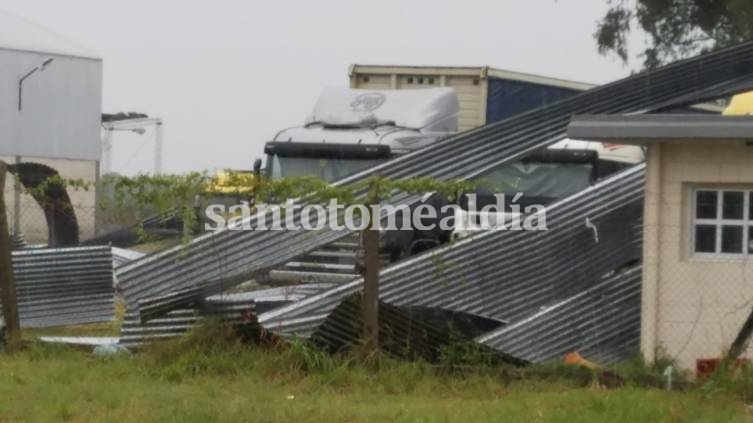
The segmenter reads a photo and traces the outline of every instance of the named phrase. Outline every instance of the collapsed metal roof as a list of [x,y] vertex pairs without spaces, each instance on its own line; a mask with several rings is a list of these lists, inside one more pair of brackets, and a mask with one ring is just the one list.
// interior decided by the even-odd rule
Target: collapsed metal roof
[[191,304],[185,307],[167,312],[146,322],[139,321],[139,316],[126,314],[118,341],[122,345],[131,347],[138,346],[151,341],[177,337],[189,331],[193,326],[209,317],[222,319],[231,324],[246,323],[253,318],[248,313],[261,313],[293,303],[309,296],[317,294],[333,287],[333,284],[311,284],[289,287],[282,287],[237,293],[214,295],[198,303]]
[[570,352],[576,351],[602,364],[610,364],[630,357],[638,351],[640,340],[641,269],[638,265],[595,283],[592,287],[552,305],[543,308],[532,316],[478,337],[476,341],[498,351],[502,351],[515,359],[531,363],[541,363],[559,358]]
[[[638,165],[599,184],[548,207],[546,214],[548,231],[490,230],[401,262],[380,272],[380,301],[397,306],[421,306],[465,313],[500,322],[515,322],[537,312],[540,307],[549,306],[586,290],[608,272],[641,259],[641,225],[644,166]],[[260,315],[259,322],[269,330],[284,335],[309,336],[344,298],[360,291],[363,285],[362,278],[291,305]]]
[[[574,114],[650,112],[692,104],[748,90],[753,86],[753,42],[675,63],[660,69],[641,73],[506,120],[462,133],[339,182],[340,185],[363,181],[375,173],[392,178],[406,178],[424,176],[439,178],[470,178],[501,164],[515,160],[540,148],[545,147],[565,138],[570,117]],[[130,311],[138,310],[138,300],[182,289],[212,286],[216,289],[241,282],[244,276],[284,263],[302,254],[348,235],[348,231],[324,231],[222,231],[199,237],[186,246],[179,246],[144,258],[122,267],[118,275]],[[406,196],[397,196],[390,201],[395,205],[410,199]]]
[[110,247],[88,247],[82,248],[47,249],[29,249],[12,251],[12,259],[21,327],[47,327],[112,321],[114,317],[113,267]]

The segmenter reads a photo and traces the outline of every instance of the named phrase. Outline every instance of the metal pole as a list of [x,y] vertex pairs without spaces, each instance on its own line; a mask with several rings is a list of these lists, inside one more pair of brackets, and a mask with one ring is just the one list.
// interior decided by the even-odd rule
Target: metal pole
[[21,162],[21,157],[16,155],[15,160],[16,168],[16,172],[14,176],[13,211],[13,220],[12,224],[13,228],[13,233],[14,237],[18,237],[21,233],[21,213],[20,209],[21,197],[21,191],[19,170],[19,166]]
[[[6,337],[5,341],[10,351],[17,346],[21,339],[20,325],[14,280],[11,252],[11,243],[9,235],[8,225],[4,197],[4,191],[0,191],[0,298],[2,305],[2,309],[6,327]],[[6,162],[0,161],[0,187],[4,187],[6,178],[7,166]]]
[[41,68],[37,67],[36,67],[30,71],[21,78],[19,79],[18,88],[18,111],[21,112],[22,110],[22,105],[23,85],[24,81],[38,70]]
[[161,121],[156,124],[155,129],[155,139],[154,162],[154,174],[158,175],[162,173],[162,167],[163,129],[163,125]]

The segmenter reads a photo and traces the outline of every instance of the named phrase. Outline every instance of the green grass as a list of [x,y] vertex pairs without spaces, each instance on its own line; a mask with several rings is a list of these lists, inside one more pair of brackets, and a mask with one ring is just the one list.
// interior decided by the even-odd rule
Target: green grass
[[619,389],[607,390],[573,377],[552,378],[556,370],[530,370],[523,379],[502,378],[505,369],[485,368],[463,373],[446,371],[421,363],[404,363],[381,357],[364,364],[345,357],[332,357],[300,343],[266,348],[246,346],[226,328],[199,328],[187,338],[148,347],[143,353],[132,356],[100,357],[75,349],[32,343],[26,351],[0,356],[0,421],[153,422],[304,422],[404,421],[411,422],[457,421],[466,422],[678,422],[741,422],[749,420],[742,394],[721,384],[715,389],[693,388],[685,392],[667,392],[656,389],[627,385]]

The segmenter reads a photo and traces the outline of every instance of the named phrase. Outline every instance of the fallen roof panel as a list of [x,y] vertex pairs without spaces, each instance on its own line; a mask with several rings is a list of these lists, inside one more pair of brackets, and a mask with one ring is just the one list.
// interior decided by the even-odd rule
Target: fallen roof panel
[[[638,165],[549,207],[546,212],[548,231],[514,231],[492,230],[428,252],[385,269],[380,274],[380,300],[393,306],[430,307],[469,314],[502,322],[515,322],[533,314],[542,307],[564,300],[583,291],[605,274],[640,259],[642,239],[641,224],[644,166]],[[359,279],[286,307],[259,315],[259,322],[267,329],[283,336],[309,337],[344,298],[361,290],[364,281]]]
[[640,330],[641,266],[635,266],[603,280],[592,287],[560,302],[546,307],[537,313],[516,323],[506,326],[477,338],[478,342],[495,350],[529,363],[540,363],[560,359],[567,353],[576,352],[601,364],[609,364],[630,358],[639,352]]
[[[644,112],[673,105],[678,106],[692,104],[727,93],[741,92],[753,87],[753,42],[675,63],[657,70],[641,73],[611,84],[606,85],[506,120],[462,133],[339,182],[340,185],[363,181],[376,172],[392,179],[425,176],[443,179],[473,177],[503,163],[515,160],[538,149],[555,143],[565,138],[570,116],[576,114]],[[226,280],[273,267],[348,235],[349,231],[333,231],[326,229],[314,233],[307,231],[222,231],[197,238],[189,244],[158,253],[121,267],[118,274],[130,311],[137,311],[139,300],[177,290],[205,285],[228,285]],[[395,205],[408,200],[407,195],[392,198]]]
[[12,259],[21,327],[47,327],[110,321],[114,319],[113,263],[110,247],[76,247],[78,248],[42,249],[25,249],[12,251]]

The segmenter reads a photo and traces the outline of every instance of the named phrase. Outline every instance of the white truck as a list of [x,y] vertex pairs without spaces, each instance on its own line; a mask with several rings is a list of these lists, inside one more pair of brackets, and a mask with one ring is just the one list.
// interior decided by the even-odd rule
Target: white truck
[[[456,132],[458,123],[458,100],[452,88],[431,88],[412,90],[371,90],[326,88],[304,125],[281,130],[265,147],[266,160],[265,171],[267,177],[315,176],[327,181],[336,181],[401,155],[430,145],[440,139]],[[549,148],[531,155],[517,162],[503,165],[478,177],[480,184],[476,191],[474,208],[470,207],[468,195],[461,195],[452,230],[412,231],[391,231],[380,234],[381,255],[392,261],[424,251],[451,240],[465,237],[483,229],[477,224],[483,216],[490,222],[505,222],[517,216],[510,209],[484,215],[483,207],[496,200],[494,194],[503,194],[512,199],[517,192],[524,193],[518,203],[523,211],[528,204],[546,205],[584,189],[606,176],[643,160],[643,150],[635,147],[569,140],[565,140]],[[278,282],[318,282],[352,279],[357,262],[358,238],[351,238],[309,253],[272,272],[270,276]],[[431,201],[438,211],[446,201],[432,197]]]
[[387,90],[381,91],[328,88],[321,94],[312,113],[307,119],[305,125],[281,130],[265,147],[267,176],[271,178],[298,176],[315,176],[327,181],[335,181],[376,165],[389,159],[426,146],[457,131],[458,113],[458,100],[452,88],[437,88],[393,91]]
[[[300,176],[313,176],[330,182],[339,180],[399,156],[426,146],[457,132],[459,107],[457,97],[453,88],[430,88],[410,90],[367,90],[326,88],[320,96],[312,113],[303,125],[282,130],[265,146],[265,176],[271,179]],[[345,281],[355,278],[360,241],[355,233],[353,236],[308,253],[270,272],[269,279],[272,283],[328,282]],[[398,259],[411,243],[415,235],[408,231],[394,231],[381,237],[385,259]],[[258,159],[255,167],[257,171],[262,167]]]
[[[461,196],[455,215],[455,226],[450,238],[454,240],[463,238],[484,229],[482,224],[493,226],[497,225],[508,224],[521,217],[526,208],[535,205],[546,206],[585,189],[599,180],[628,167],[643,162],[646,157],[641,147],[566,139],[544,150],[532,154],[519,161],[503,165],[484,173],[475,179],[477,186],[475,192]],[[503,210],[483,209],[499,203],[494,194],[504,194]],[[517,194],[522,194],[514,201]]]

